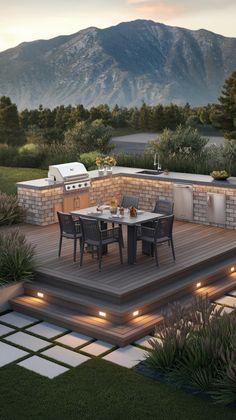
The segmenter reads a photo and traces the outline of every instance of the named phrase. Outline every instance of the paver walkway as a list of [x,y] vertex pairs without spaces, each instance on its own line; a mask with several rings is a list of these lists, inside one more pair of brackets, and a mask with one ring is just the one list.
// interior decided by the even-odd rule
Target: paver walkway
[[[130,369],[144,359],[147,352],[151,347],[150,340],[155,340],[161,343],[160,339],[150,336],[146,336],[138,340],[133,344],[122,348],[118,348],[110,344],[76,332],[67,331],[66,329],[53,324],[36,319],[17,312],[13,311],[0,315],[0,368],[11,363],[15,363],[22,367],[41,375],[52,379],[61,374],[66,374],[70,369],[88,361],[92,357],[99,357],[110,362],[123,366]],[[228,295],[216,300],[217,308],[224,307],[224,312],[231,313],[236,307],[236,290],[233,290]]]

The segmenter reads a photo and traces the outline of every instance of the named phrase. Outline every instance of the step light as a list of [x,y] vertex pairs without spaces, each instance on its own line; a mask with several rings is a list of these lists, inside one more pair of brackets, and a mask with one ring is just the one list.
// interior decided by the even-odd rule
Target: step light
[[233,265],[230,269],[230,271],[232,274],[235,270],[235,267]]
[[37,292],[37,297],[42,298],[44,298],[44,294],[41,292]]
[[202,284],[200,283],[202,282],[198,282],[196,285],[196,288],[200,288]]
[[106,315],[106,312],[100,311],[99,312],[99,316],[104,317],[105,319]]
[[133,312],[133,316],[135,317],[139,315],[139,310],[137,310]]

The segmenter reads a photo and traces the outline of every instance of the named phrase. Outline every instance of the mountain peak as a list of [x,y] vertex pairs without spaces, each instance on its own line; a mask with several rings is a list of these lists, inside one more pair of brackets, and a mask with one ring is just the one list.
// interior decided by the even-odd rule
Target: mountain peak
[[111,107],[117,103],[124,106],[140,106],[143,101],[152,105],[160,102],[164,104],[174,102],[179,104],[188,102],[194,105],[205,104],[217,100],[224,81],[236,67],[236,39],[223,37],[203,29],[196,31],[170,26],[150,20],[139,19],[131,22],[123,22],[117,25],[103,29],[92,27],[87,28],[70,35],[63,35],[50,39],[23,43],[0,54],[0,94],[8,96],[21,108],[36,108],[40,104],[51,107],[59,105],[77,104],[82,103],[88,107],[102,103],[108,103]]

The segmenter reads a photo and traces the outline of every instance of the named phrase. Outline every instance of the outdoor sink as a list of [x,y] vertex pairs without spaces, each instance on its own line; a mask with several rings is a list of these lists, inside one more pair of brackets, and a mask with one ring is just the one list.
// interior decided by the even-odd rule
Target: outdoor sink
[[151,170],[143,170],[136,173],[142,174],[153,175],[157,176],[163,173],[163,171]]

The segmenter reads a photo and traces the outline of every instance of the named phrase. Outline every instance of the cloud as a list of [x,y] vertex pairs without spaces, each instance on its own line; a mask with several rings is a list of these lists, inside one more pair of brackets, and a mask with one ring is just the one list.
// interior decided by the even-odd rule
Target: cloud
[[208,11],[212,10],[213,14],[217,10],[225,9],[230,6],[235,5],[235,0],[224,0],[226,1],[218,0],[178,0],[127,0],[130,6],[134,7],[135,11],[144,16],[149,17],[166,19],[189,14],[201,12]]

